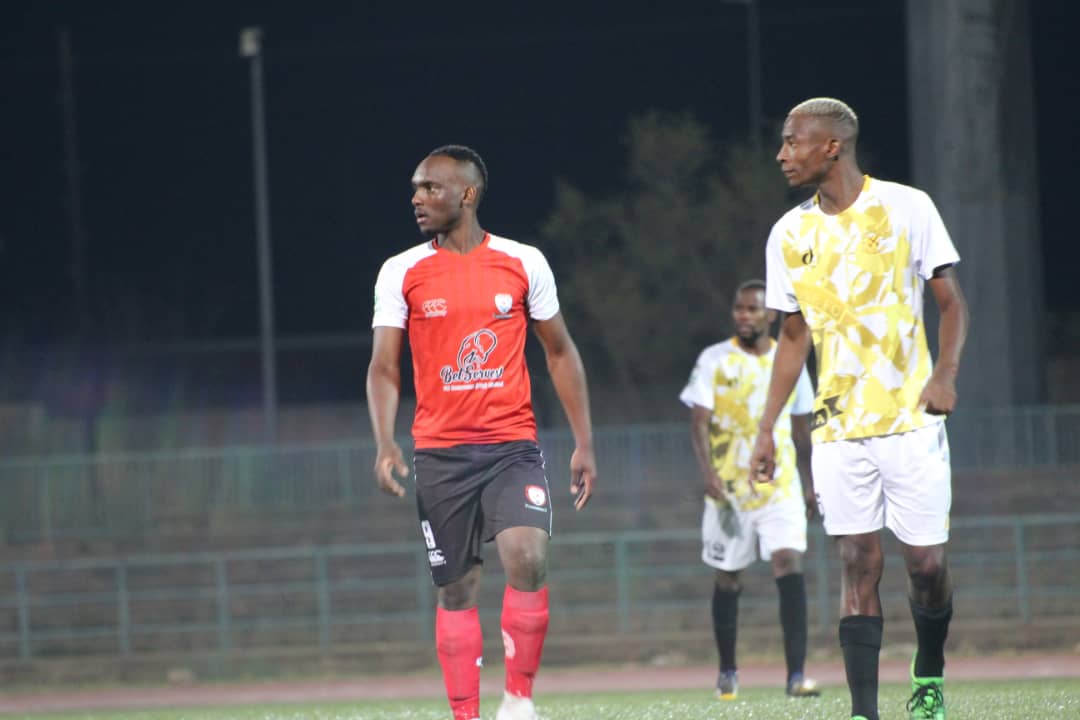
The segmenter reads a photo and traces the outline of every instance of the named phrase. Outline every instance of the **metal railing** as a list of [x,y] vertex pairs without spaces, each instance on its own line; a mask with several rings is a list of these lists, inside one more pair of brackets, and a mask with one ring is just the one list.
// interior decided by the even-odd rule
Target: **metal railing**
[[[244,447],[173,452],[37,457],[0,461],[0,540],[19,542],[73,538],[153,538],[175,527],[198,527],[211,513],[297,511],[362,507],[374,488],[370,471],[374,458],[374,445],[367,439],[353,442],[282,448]],[[960,412],[948,422],[954,469],[1027,468],[1080,465],[1080,405]],[[596,448],[606,477],[619,479],[620,502],[638,508],[647,492],[697,476],[685,423],[607,427],[596,433]],[[540,437],[551,468],[567,466],[573,443],[568,431],[545,431]]]
[[[425,553],[419,542],[264,549],[10,564],[0,570],[0,657],[23,659],[84,654],[123,656],[152,651],[228,653],[267,646],[308,646],[327,651],[344,644],[412,641],[425,644],[431,640],[434,599]],[[671,632],[690,615],[698,625],[704,622],[710,573],[700,562],[700,541],[697,529],[579,533],[555,538],[549,579],[562,633],[596,638],[642,631]],[[980,617],[1013,623],[1080,615],[1080,514],[964,518],[954,523],[950,554],[953,573],[965,601],[979,607]],[[835,623],[837,564],[820,526],[813,526],[806,571],[811,620],[824,632]],[[740,621],[775,624],[775,593],[767,563],[757,563],[746,571]],[[889,552],[883,596],[906,613],[905,575],[897,552]],[[481,607],[498,609],[499,596],[494,594],[481,600]],[[501,594],[501,583],[489,577],[484,591]]]

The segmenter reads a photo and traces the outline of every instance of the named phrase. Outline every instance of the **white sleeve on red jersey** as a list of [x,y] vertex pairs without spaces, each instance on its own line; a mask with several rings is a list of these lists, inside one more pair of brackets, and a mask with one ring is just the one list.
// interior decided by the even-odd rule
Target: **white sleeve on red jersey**
[[428,242],[392,257],[385,261],[377,277],[375,288],[372,327],[386,326],[404,329],[407,327],[409,312],[403,289],[405,276],[408,270],[421,260],[435,252]]
[[550,319],[558,313],[560,308],[553,273],[543,253],[536,247],[492,235],[488,247],[518,258],[522,264],[528,280],[528,292],[526,300],[530,317],[534,320],[542,321]]

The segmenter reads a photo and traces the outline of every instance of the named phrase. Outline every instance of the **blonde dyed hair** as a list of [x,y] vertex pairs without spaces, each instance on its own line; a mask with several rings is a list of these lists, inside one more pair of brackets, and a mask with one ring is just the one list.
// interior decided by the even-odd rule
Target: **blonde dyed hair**
[[858,137],[859,129],[858,117],[849,105],[838,99],[827,97],[816,97],[801,102],[791,109],[789,115],[801,115],[828,120],[837,131],[841,139],[848,142],[853,141]]

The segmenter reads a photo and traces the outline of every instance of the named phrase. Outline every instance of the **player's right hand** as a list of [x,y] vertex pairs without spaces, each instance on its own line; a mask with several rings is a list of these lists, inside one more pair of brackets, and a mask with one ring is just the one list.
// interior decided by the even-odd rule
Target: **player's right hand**
[[772,483],[775,470],[775,457],[776,453],[775,442],[772,431],[759,431],[750,459],[751,487],[756,483]]
[[405,494],[405,489],[396,478],[406,479],[409,474],[409,469],[403,458],[401,449],[396,442],[388,446],[379,448],[374,466],[374,472],[378,486],[383,492],[402,498]]
[[714,470],[705,477],[704,486],[704,491],[706,495],[719,503],[728,503],[723,492],[723,482]]

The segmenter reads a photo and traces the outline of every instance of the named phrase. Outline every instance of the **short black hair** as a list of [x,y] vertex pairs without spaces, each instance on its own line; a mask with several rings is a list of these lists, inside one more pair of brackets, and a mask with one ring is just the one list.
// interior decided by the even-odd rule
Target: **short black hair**
[[428,157],[437,156],[446,156],[458,161],[472,164],[478,172],[481,178],[481,186],[478,190],[477,205],[485,194],[488,186],[488,172],[484,161],[476,151],[467,146],[455,144],[448,144],[437,148],[428,153]]
[[736,296],[740,293],[747,290],[759,290],[765,293],[766,289],[766,284],[763,280],[757,279],[749,279],[740,284],[736,289]]

